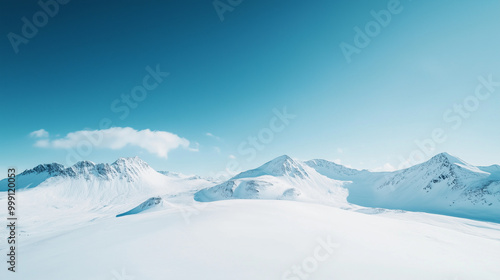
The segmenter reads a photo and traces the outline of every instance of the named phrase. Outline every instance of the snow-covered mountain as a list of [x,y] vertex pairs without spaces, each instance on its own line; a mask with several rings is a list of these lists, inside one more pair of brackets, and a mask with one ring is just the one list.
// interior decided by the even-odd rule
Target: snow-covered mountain
[[360,170],[349,168],[339,164],[325,160],[321,159],[314,159],[304,162],[306,164],[314,169],[321,174],[327,177],[338,180],[344,180],[348,181],[362,173],[368,171],[364,170],[360,171]]
[[[199,178],[178,178],[164,175],[156,171],[138,157],[131,158],[120,158],[111,164],[103,163],[98,164],[88,161],[81,161],[70,167],[65,167],[56,163],[39,165],[32,169],[27,170],[16,176],[17,194],[27,207],[21,207],[19,213],[30,226],[36,226],[40,223],[55,223],[52,217],[62,223],[77,223],[82,219],[92,220],[101,217],[113,217],[119,214],[131,211],[140,204],[154,197],[168,198],[174,203],[193,203],[193,193],[201,189],[215,185],[215,183]],[[1,191],[5,192],[7,185],[6,179],[0,181]],[[45,219],[38,219],[39,213],[45,213]],[[69,221],[64,221],[66,216]]]
[[205,202],[210,201],[232,199],[268,199],[304,201],[322,203],[344,207],[348,205],[346,199],[348,192],[343,188],[344,182],[328,178],[323,176],[307,165],[284,155],[270,161],[255,169],[243,172],[237,175],[225,182],[210,188],[199,191],[195,195],[195,200]]
[[[146,176],[156,172],[148,164],[137,157],[132,158],[120,158],[111,164],[104,163],[96,164],[90,161],[81,161],[66,169],[63,165],[57,163],[45,164],[41,164],[31,169],[28,169],[16,176],[16,188],[19,190],[36,187],[48,179],[57,177],[69,179],[102,180],[124,179],[130,182],[136,181]],[[1,191],[5,191],[4,180],[0,181]]]
[[500,167],[496,165],[488,167],[476,167],[446,153],[442,153],[421,164],[402,170],[391,172],[374,172],[349,168],[326,160],[318,159],[301,162],[286,156],[279,157],[255,169],[243,172],[227,181],[213,187],[199,191],[195,195],[196,201],[210,201],[232,199],[281,199],[303,201],[310,201],[335,205],[347,205],[345,201],[361,206],[426,212],[500,222]]
[[17,176],[17,184],[20,191],[26,191],[25,200],[33,199],[38,201],[38,207],[54,207],[61,209],[78,208],[82,210],[87,209],[97,209],[115,206],[146,199],[154,195],[167,193],[174,186],[170,186],[171,179],[155,171],[146,163],[137,157],[133,158],[121,158],[110,164],[98,164],[88,161],[81,161],[70,167],[66,168],[58,164],[40,165],[32,169],[25,171]]
[[[64,189],[77,192],[81,195],[84,190],[90,192],[95,191],[94,196],[98,193],[103,194],[110,192],[114,192],[118,196],[135,191],[167,191],[175,186],[168,183],[183,181],[200,181],[209,182],[200,176],[186,176],[179,173],[167,172],[157,172],[146,163],[138,157],[120,158],[111,164],[105,163],[96,164],[90,161],[81,161],[66,169],[63,165],[55,163],[49,164],[42,164],[21,173],[16,177],[16,188],[19,190],[31,189],[37,187],[37,189],[51,187],[55,185],[62,185],[60,189]],[[7,179],[0,181],[1,191],[6,191]]]
[[304,179],[308,176],[301,163],[295,161],[287,155],[283,155],[272,160],[255,169],[249,170],[241,173],[233,177],[233,179],[246,178],[257,177],[267,175],[278,177],[281,176],[288,176],[288,177]]
[[[16,177],[18,189],[29,192],[25,199],[39,200],[38,204],[61,209],[75,208],[84,209],[115,209],[115,215],[129,210],[154,197],[168,197],[179,202],[192,202],[193,198],[200,202],[233,199],[291,200],[320,203],[342,207],[351,207],[350,203],[360,206],[426,212],[500,222],[500,165],[476,167],[446,153],[442,153],[435,156],[428,161],[403,170],[391,172],[374,172],[349,168],[326,160],[316,159],[303,162],[291,158],[285,155],[274,159],[257,168],[243,172],[224,182],[216,182],[208,178],[165,171],[157,172],[138,157],[130,158],[121,158],[111,164],[96,164],[89,161],[81,161],[68,168],[56,163],[39,165],[20,174]],[[5,191],[7,184],[5,179],[0,182],[0,191]]]
[[500,221],[500,175],[498,166],[482,167],[476,167],[446,153],[442,153],[435,156],[426,162],[405,169],[392,172],[373,172],[352,170],[336,164],[323,161],[313,160],[306,163],[328,178],[345,180],[352,182],[344,185],[349,191],[348,201],[361,206],[418,211],[456,216],[491,221]]
[[217,182],[221,183],[218,180],[211,177],[206,176],[192,175],[188,175],[177,172],[167,171],[158,171],[158,173],[162,174],[169,177],[174,178],[188,180],[205,180],[211,182],[217,183]]
[[[21,173],[16,176],[16,188],[17,190],[36,187],[37,186],[48,178],[59,175],[65,169],[63,165],[55,163],[49,164],[41,164],[31,169],[25,171]],[[7,191],[7,178],[0,181],[0,191]]]

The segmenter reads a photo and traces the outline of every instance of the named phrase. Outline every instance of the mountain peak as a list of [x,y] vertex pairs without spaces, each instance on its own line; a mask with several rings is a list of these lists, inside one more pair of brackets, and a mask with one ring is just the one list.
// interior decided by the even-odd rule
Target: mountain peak
[[119,170],[140,169],[147,169],[151,168],[148,163],[147,163],[138,157],[136,156],[134,157],[121,157],[111,164],[115,169]]
[[276,159],[270,160],[273,161],[280,161],[293,160],[292,158],[287,155],[281,155],[281,156],[274,158]]
[[66,168],[62,165],[57,163],[52,163],[48,164],[40,164],[35,167],[31,169],[26,170],[19,175],[24,175],[33,173],[37,173],[37,174],[41,173],[46,172],[50,175],[58,174]]
[[141,166],[147,166],[148,164],[140,158],[137,156],[133,156],[135,157],[121,157],[116,160],[112,165],[127,164],[137,164]]
[[302,165],[286,155],[282,155],[270,161],[255,169],[243,172],[232,178],[234,179],[248,177],[256,177],[264,175],[281,176],[287,175],[293,177],[298,177],[303,178],[308,176]]
[[290,165],[294,163],[295,161],[287,155],[283,155],[275,158],[270,161],[269,161],[263,165],[275,166],[278,165]]
[[85,160],[84,161],[80,161],[74,164],[73,167],[78,168],[80,168],[91,167],[91,168],[95,166],[95,163],[91,161]]
[[429,163],[434,163],[441,164],[445,166],[457,166],[463,169],[464,169],[477,173],[484,173],[484,171],[482,171],[477,167],[470,164],[457,157],[451,155],[445,152],[438,154],[431,158],[428,162]]
[[453,156],[446,152],[442,152],[432,157],[431,160],[440,161],[440,162],[445,161],[447,161],[454,164],[457,163],[461,164],[468,165],[468,164],[459,158]]
[[122,157],[116,160],[111,166],[115,171],[123,176],[128,178],[131,180],[135,180],[141,173],[145,172],[154,171],[146,162],[139,158],[140,157],[134,156],[136,157]]

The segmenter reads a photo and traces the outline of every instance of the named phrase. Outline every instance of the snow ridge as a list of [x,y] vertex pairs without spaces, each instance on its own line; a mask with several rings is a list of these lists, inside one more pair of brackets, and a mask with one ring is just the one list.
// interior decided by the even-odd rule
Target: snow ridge
[[304,179],[308,176],[302,165],[295,161],[287,155],[283,155],[272,160],[255,169],[243,172],[231,178],[234,179],[252,177],[258,177],[263,175],[280,176],[287,176]]

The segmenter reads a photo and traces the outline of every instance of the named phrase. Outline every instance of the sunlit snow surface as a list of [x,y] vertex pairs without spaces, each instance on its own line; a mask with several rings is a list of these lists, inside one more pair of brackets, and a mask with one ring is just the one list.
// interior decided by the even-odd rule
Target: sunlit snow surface
[[[16,274],[7,271],[5,263],[0,271],[0,279],[26,280],[81,279],[125,280],[160,279],[260,279],[326,279],[432,279],[455,280],[500,279],[500,224],[432,214],[364,207],[349,203],[349,197],[363,199],[361,190],[354,189],[360,181],[349,184],[348,178],[366,178],[367,171],[354,170],[319,160],[302,163],[283,156],[256,169],[245,172],[223,183],[194,176],[188,176],[167,172],[158,173],[138,158],[122,159],[108,166],[84,162],[70,168],[79,172],[54,167],[64,175],[51,177],[46,167],[41,167],[38,177],[31,173],[27,175],[38,183],[18,192],[18,264]],[[416,198],[437,197],[440,189],[455,179],[460,183],[469,182],[463,189],[450,190],[450,194],[461,193],[486,178],[491,181],[500,167],[472,167],[445,154],[427,163],[406,171],[375,174],[382,179],[372,181],[372,187],[364,191],[380,197],[380,203],[390,203],[383,195],[405,198],[404,193],[417,190]],[[421,190],[421,183],[442,173],[450,175],[431,186],[432,191]],[[7,242],[0,242],[0,255],[7,255]],[[0,192],[0,205],[6,205],[6,192]],[[6,221],[5,211],[0,211],[0,219]],[[484,199],[497,199],[494,194]]]
[[43,234],[44,230],[34,228],[28,232],[24,232],[20,238],[19,263],[18,271],[14,277],[4,269],[0,273],[2,279],[114,279],[114,274],[123,272],[138,279],[291,279],[282,277],[295,265],[301,265],[307,257],[313,256],[319,239],[329,239],[337,244],[328,258],[318,263],[317,268],[308,274],[310,279],[497,279],[500,274],[500,226],[496,224],[421,213],[374,211],[374,215],[309,203],[286,201],[254,200],[230,200],[205,204],[196,211],[172,207],[159,211],[121,217],[106,217],[92,221],[92,215],[88,214],[87,221],[70,225],[57,221],[52,224],[53,232]]

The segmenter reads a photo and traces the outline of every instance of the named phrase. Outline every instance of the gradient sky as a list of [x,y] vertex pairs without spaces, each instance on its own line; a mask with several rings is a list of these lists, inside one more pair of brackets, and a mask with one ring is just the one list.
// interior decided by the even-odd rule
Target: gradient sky
[[[72,1],[59,7],[59,11],[25,44],[20,44],[16,53],[9,39],[8,33],[22,34],[23,16],[31,22],[35,13],[42,10],[36,1],[2,0],[0,6],[0,27],[3,38],[0,42],[0,84],[2,129],[0,136],[0,171],[14,165],[22,170],[40,163],[57,162],[67,165],[67,150],[53,147],[36,147],[31,132],[41,129],[49,131],[48,141],[63,138],[70,132],[99,129],[102,118],[111,119],[113,127],[129,127],[138,131],[147,129],[172,133],[189,141],[189,146],[170,150],[167,159],[140,147],[130,145],[119,149],[97,148],[83,158],[96,162],[113,162],[117,157],[138,155],[156,169],[208,175],[220,172],[230,164],[248,170],[284,153],[299,159],[325,158],[357,168],[392,169],[419,149],[415,141],[431,138],[434,130],[439,128],[446,136],[426,158],[444,150],[475,165],[500,164],[500,87],[481,100],[473,97],[481,76],[500,82],[500,1],[400,1],[399,10],[369,43],[351,56],[349,64],[339,46],[343,42],[355,46],[355,26],[364,29],[374,18],[370,11],[387,10],[392,1],[246,1],[224,13],[222,22],[211,1]],[[110,108],[112,103],[141,83],[147,72],[144,68],[157,66],[171,74],[124,118]],[[237,149],[250,138],[269,131],[274,109],[284,108],[295,117],[251,158]],[[454,106],[465,102],[470,110],[459,114]],[[489,92],[483,87],[483,98]]]

